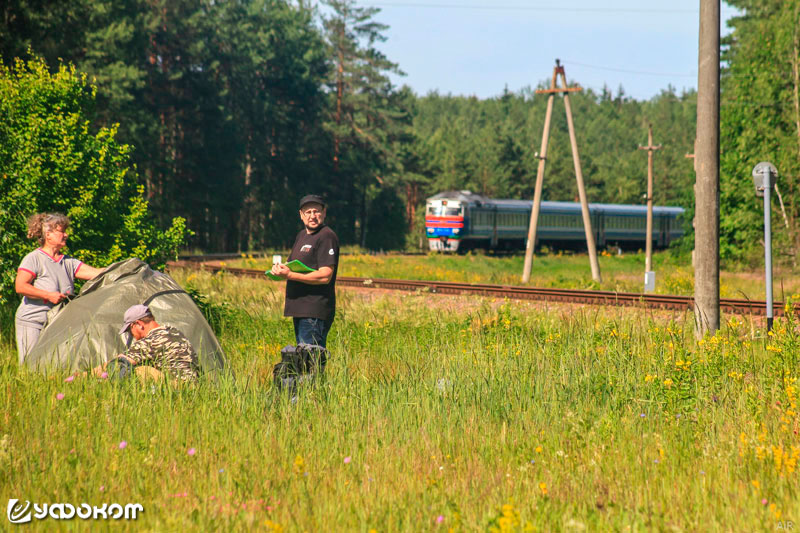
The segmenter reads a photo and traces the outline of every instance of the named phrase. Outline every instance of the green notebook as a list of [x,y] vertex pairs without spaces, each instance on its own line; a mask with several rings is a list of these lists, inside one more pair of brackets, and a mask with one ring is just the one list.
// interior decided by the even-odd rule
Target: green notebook
[[[303,273],[316,271],[316,270],[307,266],[299,260],[293,260],[286,264],[286,265],[291,271]],[[266,271],[264,274],[272,280],[279,281],[283,279],[279,277],[274,275],[269,271]]]

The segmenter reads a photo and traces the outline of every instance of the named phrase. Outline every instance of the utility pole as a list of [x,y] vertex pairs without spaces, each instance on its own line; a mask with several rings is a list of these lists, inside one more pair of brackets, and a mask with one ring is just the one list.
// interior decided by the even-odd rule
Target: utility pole
[[[549,94],[548,103],[543,135],[533,203],[528,235],[522,282],[527,283],[530,278],[541,199],[541,190],[543,181],[554,94],[563,94],[564,102],[578,190],[592,274],[593,279],[598,283],[602,281],[599,266],[594,235],[592,230],[591,221],[579,157],[577,142],[568,93],[582,91],[581,87],[568,87],[564,67],[560,64],[560,60],[556,59],[556,64],[551,81],[551,89],[537,90],[536,94]],[[557,78],[560,74],[563,87],[557,87]]]
[[720,42],[720,0],[700,0],[698,83],[695,162],[696,176],[695,285],[695,332],[698,339],[708,333],[714,334],[720,327],[719,278],[719,167]]
[[653,141],[652,124],[648,125],[648,146],[639,146],[639,150],[647,150],[648,156],[647,198],[646,237],[646,253],[645,276],[645,291],[652,291],[655,287],[655,276],[652,270],[652,251],[653,245],[652,241],[653,223],[653,160],[655,151],[661,149],[661,145],[654,146]]
[[551,81],[551,91],[548,97],[546,112],[540,151],[537,158],[539,158],[532,210],[526,244],[526,250],[522,280],[523,284],[529,282],[531,271],[537,231],[538,219],[540,208],[542,189],[547,153],[551,120],[559,66],[558,61],[555,69],[554,69]]

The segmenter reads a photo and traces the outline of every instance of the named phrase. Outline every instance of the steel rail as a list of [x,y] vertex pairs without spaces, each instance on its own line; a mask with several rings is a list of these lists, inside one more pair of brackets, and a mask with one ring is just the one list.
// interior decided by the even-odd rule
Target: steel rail
[[[275,255],[289,255],[290,249],[285,250],[265,251],[261,251],[246,253],[222,253],[200,254],[182,254],[178,256],[179,261],[203,262],[212,261],[218,261],[237,260],[251,258],[266,258]],[[383,252],[366,252],[362,253],[356,252],[341,252],[340,256],[362,255],[383,257],[388,256],[399,256],[403,255],[416,256],[426,255],[426,252],[409,252],[385,251]]]
[[[434,294],[463,295],[467,294],[499,298],[621,306],[633,306],[682,311],[692,310],[694,306],[694,298],[689,296],[664,295],[649,293],[631,293],[608,291],[584,290],[484,284],[473,284],[437,281],[388,279],[339,276],[336,281],[338,286],[393,290],[418,291]],[[172,261],[167,264],[168,267],[208,271],[214,273],[223,271],[237,276],[266,279],[262,270],[230,267],[215,261],[200,262],[196,261]],[[759,315],[766,315],[766,302],[753,300],[721,298],[720,303],[721,310],[729,313]],[[775,301],[773,309],[775,316],[782,316],[784,312],[784,303]]]

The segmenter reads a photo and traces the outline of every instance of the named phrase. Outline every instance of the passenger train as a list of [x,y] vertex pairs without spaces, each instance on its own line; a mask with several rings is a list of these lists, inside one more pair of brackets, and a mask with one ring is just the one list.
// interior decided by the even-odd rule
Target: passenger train
[[[427,199],[426,212],[426,233],[430,250],[454,252],[476,248],[495,249],[524,249],[531,215],[532,200],[492,199],[464,190],[439,193]],[[647,207],[643,205],[590,204],[589,209],[597,248],[614,245],[624,248],[645,248]],[[543,201],[540,208],[537,230],[537,243],[545,243],[558,248],[576,248],[586,244],[580,203]],[[684,212],[684,208],[653,206],[653,248],[662,248],[683,235],[681,216]]]

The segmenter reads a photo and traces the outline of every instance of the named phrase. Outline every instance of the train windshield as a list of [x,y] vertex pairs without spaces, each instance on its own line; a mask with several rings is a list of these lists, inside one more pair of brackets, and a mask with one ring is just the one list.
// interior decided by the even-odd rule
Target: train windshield
[[462,216],[462,211],[460,206],[455,207],[436,205],[429,205],[427,209],[427,214],[431,216]]

